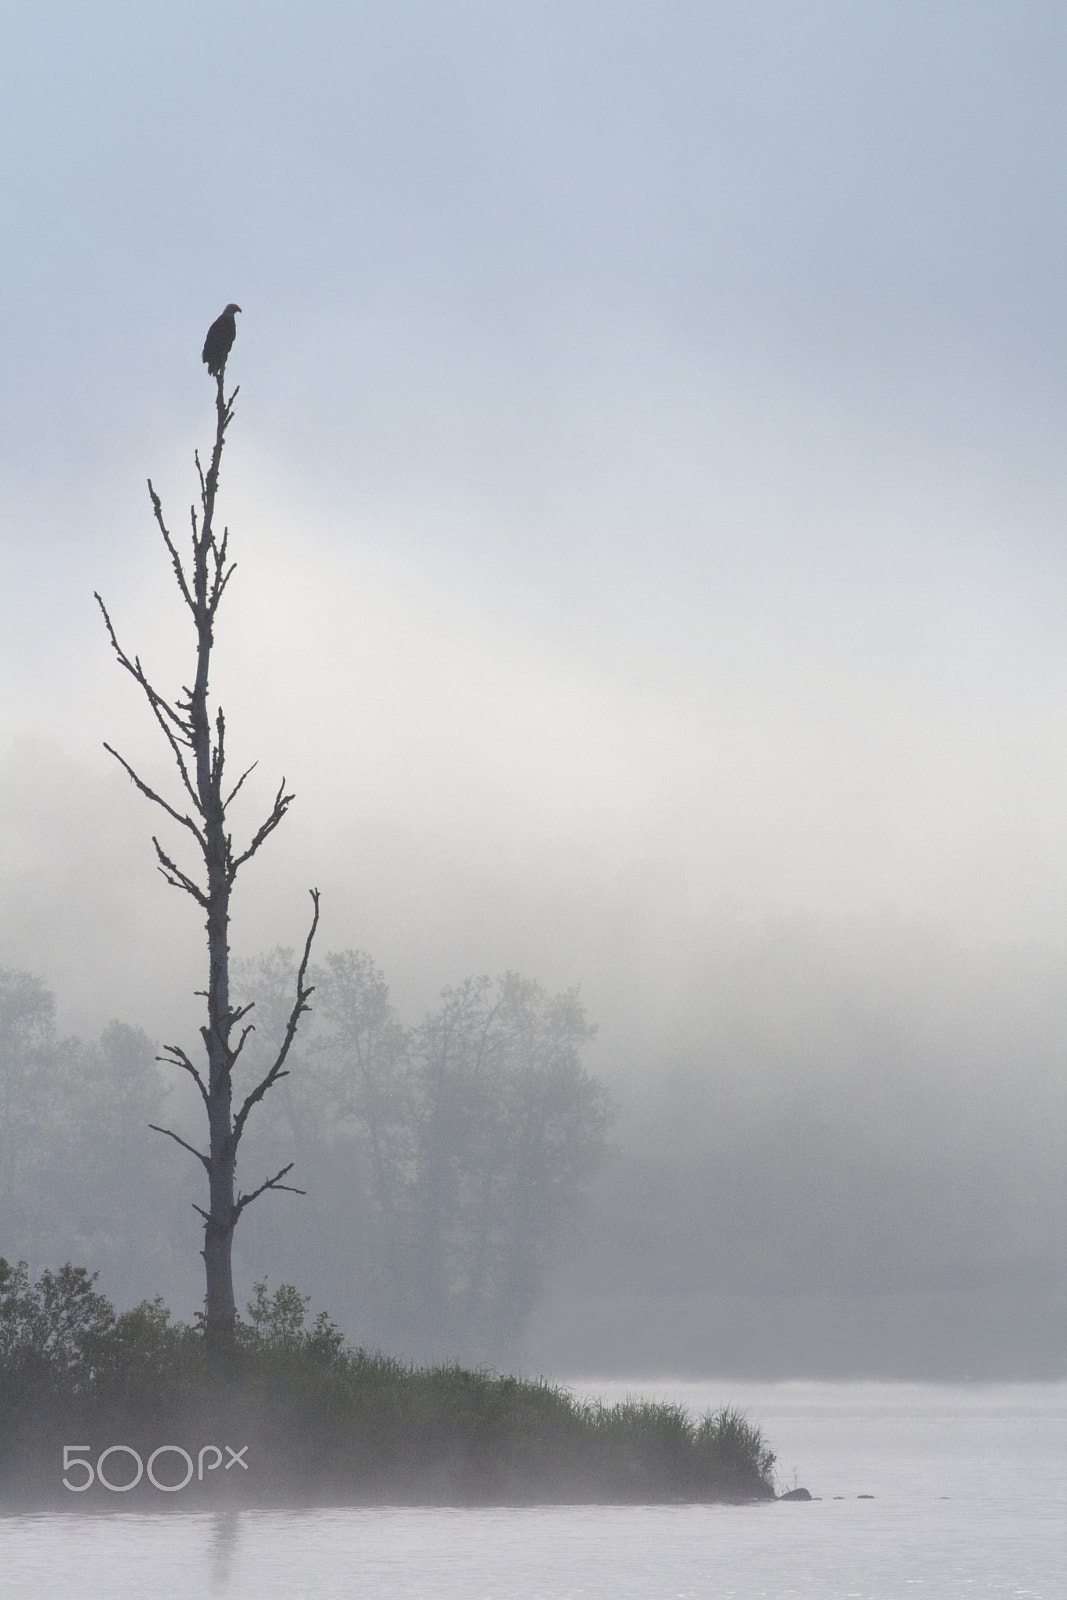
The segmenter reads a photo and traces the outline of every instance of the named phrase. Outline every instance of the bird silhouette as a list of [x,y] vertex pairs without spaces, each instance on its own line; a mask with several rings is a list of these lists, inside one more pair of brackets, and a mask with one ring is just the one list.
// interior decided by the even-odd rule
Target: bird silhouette
[[242,308],[235,303],[229,303],[223,312],[211,325],[207,333],[202,354],[202,359],[212,377],[218,377],[224,368],[227,358],[236,336],[235,313],[240,312]]

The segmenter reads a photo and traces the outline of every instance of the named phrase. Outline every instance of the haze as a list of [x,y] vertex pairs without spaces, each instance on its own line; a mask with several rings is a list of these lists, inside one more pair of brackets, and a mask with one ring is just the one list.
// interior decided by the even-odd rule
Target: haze
[[[702,3],[312,4],[302,6],[45,4],[8,17],[0,110],[4,231],[0,479],[4,572],[0,642],[0,964],[37,974],[56,992],[62,1028],[92,1036],[117,1017],[162,1040],[194,1025],[199,926],[153,871],[148,811],[101,748],[105,738],[163,780],[147,714],[109,656],[91,592],[101,590],[125,642],[167,683],[184,672],[182,622],[143,486],[150,474],[180,531],[213,419],[199,345],[228,299],[244,307],[227,376],[242,389],[223,467],[222,507],[238,564],[217,681],[238,762],[260,760],[247,817],[285,774],[298,800],[240,897],[234,945],[247,956],[302,938],[308,885],[323,890],[322,950],[370,950],[412,1018],[467,973],[519,971],[557,990],[577,984],[600,1031],[586,1061],[619,1095],[618,1153],[531,1329],[524,1359],[557,1371],[1055,1375],[1067,1371],[1063,1128],[1067,898],[1067,562],[1064,541],[1065,13],[1047,3]],[[257,1222],[255,1273],[270,1257],[274,1214]]]

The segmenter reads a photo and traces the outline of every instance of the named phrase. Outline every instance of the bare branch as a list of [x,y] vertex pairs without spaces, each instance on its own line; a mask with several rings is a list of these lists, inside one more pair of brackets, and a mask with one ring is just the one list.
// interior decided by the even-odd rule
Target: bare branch
[[183,748],[193,748],[193,742],[188,716],[188,706],[179,702],[173,707],[150,684],[138,658],[131,664],[120,656],[120,660],[142,688],[158,725],[167,741],[176,764],[183,787],[195,806],[199,809],[198,796],[190,776]]
[[179,1067],[186,1072],[193,1078],[206,1105],[208,1104],[208,1091],[198,1070],[181,1047],[176,1045],[165,1045],[163,1054],[155,1058],[159,1063]]
[[[256,1031],[253,1024],[248,1024],[242,1030],[236,1046],[232,1049],[230,1061],[231,1071],[243,1049],[249,1035]],[[231,1016],[231,1026],[233,1019]]]
[[113,650],[119,663],[135,680],[146,696],[152,713],[172,752],[183,786],[193,802],[197,804],[197,794],[190,777],[183,747],[192,749],[193,741],[188,715],[189,705],[180,701],[173,705],[155,689],[149,680],[138,657],[130,658],[121,646],[108,611],[100,595],[96,592],[95,597],[102,613]]
[[273,1177],[267,1180],[254,1191],[247,1195],[238,1197],[235,1203],[233,1216],[234,1224],[244,1208],[268,1190],[278,1190],[303,1195],[307,1193],[301,1189],[279,1182],[292,1168],[294,1163],[290,1162]]
[[296,996],[287,1022],[286,1031],[274,1063],[255,1088],[249,1093],[233,1121],[234,1145],[239,1141],[251,1109],[280,1077],[286,1075],[285,1062],[296,1034],[300,1017],[309,1009],[309,999],[315,988],[306,982],[311,950],[319,919],[319,891],[313,888],[310,892],[313,903],[313,916],[296,979]]
[[259,828],[248,846],[240,856],[233,860],[230,871],[232,881],[240,867],[254,855],[274,830],[280,825],[294,797],[292,793],[285,793],[285,782],[283,778],[269,815]]
[[189,589],[184,570],[178,551],[166,526],[163,516],[161,501],[149,478],[148,488],[156,521],[170,555],[177,582],[182,596],[190,610],[194,610],[194,601]]
[[232,563],[220,580],[214,592],[213,598],[213,602],[216,607],[221,598],[223,593],[236,569],[236,563]]
[[210,1162],[208,1157],[203,1154],[171,1130],[152,1124],[148,1124],[151,1129],[171,1138],[200,1161],[204,1167],[206,1171],[210,1172]]
[[221,541],[216,542],[212,533],[211,546],[214,562],[209,609],[213,615],[236,568],[236,563],[232,563],[227,567],[227,554],[229,530],[225,526]]
[[142,794],[159,806],[175,821],[192,832],[201,847],[205,848],[205,840],[197,824],[186,814],[180,812],[140,777],[136,771],[124,757],[105,741],[103,746],[120,764]]
[[130,658],[121,645],[108,610],[99,593],[94,591],[94,597],[97,601],[104,619],[112,647],[121,666],[132,675],[148,697],[156,714],[166,719],[163,725],[173,724],[182,732],[183,742],[188,743],[188,728],[185,718],[150,683],[138,657]]
[[239,779],[223,803],[224,810],[227,810],[247,779],[257,768],[259,762],[253,762],[251,766],[242,773]]
[[173,860],[163,849],[157,838],[153,836],[152,840],[157,856],[157,863],[160,871],[170,885],[184,890],[206,911],[209,907],[209,897],[194,880],[181,870]]

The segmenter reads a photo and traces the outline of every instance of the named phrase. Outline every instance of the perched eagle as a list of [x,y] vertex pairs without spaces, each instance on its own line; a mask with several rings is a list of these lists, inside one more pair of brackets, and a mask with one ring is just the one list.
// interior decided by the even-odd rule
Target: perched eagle
[[221,373],[236,336],[235,314],[242,310],[236,303],[229,303],[224,311],[211,325],[206,336],[201,359],[207,365],[210,376],[216,377]]

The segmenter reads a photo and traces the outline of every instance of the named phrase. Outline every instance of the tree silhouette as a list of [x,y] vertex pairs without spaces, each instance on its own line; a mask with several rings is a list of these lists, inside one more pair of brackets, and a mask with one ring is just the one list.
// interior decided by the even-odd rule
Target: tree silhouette
[[[426,1361],[455,1358],[506,1363],[519,1357],[523,1334],[551,1270],[573,1244],[592,1180],[602,1163],[615,1110],[613,1097],[583,1064],[582,1053],[595,1031],[576,990],[553,994],[519,974],[474,978],[447,989],[420,1026],[405,1027],[393,1009],[385,977],[368,954],[350,950],[329,953],[314,971],[316,1014],[300,1039],[301,1069],[271,1102],[269,1136],[276,1149],[305,1151],[317,1174],[315,1252],[300,1240],[301,1265],[332,1284],[359,1282],[359,1303],[351,1307],[367,1340]],[[279,950],[241,967],[240,978],[259,998],[256,1052],[265,1050],[272,1028],[280,1035],[295,956]]]
[[140,660],[123,650],[102,597],[96,595],[116,659],[142,689],[176,766],[180,796],[175,804],[143,779],[121,753],[104,744],[143,794],[194,840],[201,860],[197,873],[187,872],[157,837],[153,837],[158,866],[167,883],[185,892],[205,914],[208,962],[206,1020],[200,1028],[207,1065],[203,1073],[183,1047],[169,1044],[159,1059],[181,1068],[192,1078],[202,1098],[208,1121],[208,1151],[198,1150],[171,1129],[150,1125],[189,1151],[202,1163],[208,1179],[209,1207],[194,1207],[204,1219],[204,1257],[206,1273],[205,1332],[208,1347],[214,1354],[231,1346],[236,1315],[232,1273],[232,1238],[244,1208],[269,1189],[303,1193],[284,1182],[292,1161],[244,1195],[236,1189],[236,1153],[252,1109],[286,1072],[286,1059],[311,993],[306,974],[319,914],[319,891],[312,890],[313,913],[281,1042],[268,1066],[234,1111],[233,1073],[253,1025],[245,1020],[252,1004],[233,1007],[230,998],[229,906],[238,871],[256,854],[285,817],[293,798],[282,779],[269,812],[243,849],[235,848],[228,820],[229,809],[254,767],[249,767],[231,784],[226,772],[226,723],[221,707],[212,715],[209,704],[211,660],[217,614],[234,569],[228,554],[228,528],[217,538],[213,522],[222,453],[238,390],[225,398],[226,350],[216,370],[216,433],[207,474],[196,454],[201,509],[191,508],[191,553],[183,557],[166,524],[160,498],[148,480],[154,518],[169,555],[180,596],[193,621],[196,637],[195,670],[191,687],[183,685],[177,697],[166,697],[150,680]]

